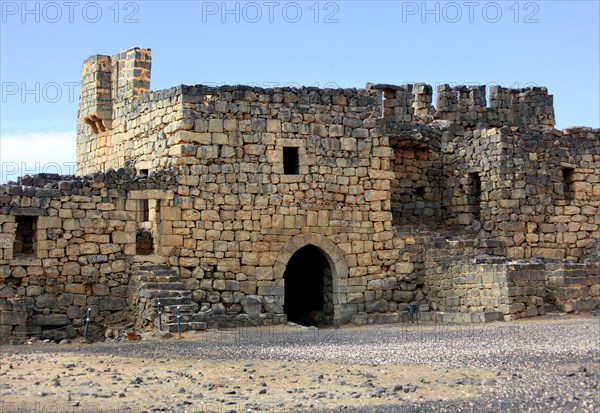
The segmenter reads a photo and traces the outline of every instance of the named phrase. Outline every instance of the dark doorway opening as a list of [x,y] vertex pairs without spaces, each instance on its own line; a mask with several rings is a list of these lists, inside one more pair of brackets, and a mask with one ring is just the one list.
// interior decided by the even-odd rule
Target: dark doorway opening
[[285,288],[285,299],[284,310],[289,321],[304,325],[315,325],[330,324],[333,320],[332,270],[325,256],[316,246],[308,245],[298,250],[292,257],[288,263],[284,274]]

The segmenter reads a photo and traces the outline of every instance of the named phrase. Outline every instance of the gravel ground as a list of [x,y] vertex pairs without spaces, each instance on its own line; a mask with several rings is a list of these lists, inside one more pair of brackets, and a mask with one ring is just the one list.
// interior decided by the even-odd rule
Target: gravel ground
[[[73,412],[89,410],[90,400],[96,400],[94,411],[102,411],[101,398],[122,397],[132,411],[246,412],[253,411],[286,412],[320,411],[373,412],[499,412],[600,412],[600,317],[594,314],[574,316],[551,314],[543,317],[508,323],[499,322],[482,325],[456,325],[427,323],[317,329],[294,326],[280,326],[185,334],[182,340],[150,338],[135,342],[118,341],[92,344],[37,344],[0,347],[0,411],[35,411],[31,406],[43,400],[62,406],[68,403]],[[95,393],[85,392],[76,383],[92,375],[100,390]],[[127,380],[127,388],[122,390],[125,383],[114,377],[120,374]],[[106,412],[119,409],[104,407]],[[71,358],[74,365],[65,364]],[[194,393],[196,387],[203,391]]]

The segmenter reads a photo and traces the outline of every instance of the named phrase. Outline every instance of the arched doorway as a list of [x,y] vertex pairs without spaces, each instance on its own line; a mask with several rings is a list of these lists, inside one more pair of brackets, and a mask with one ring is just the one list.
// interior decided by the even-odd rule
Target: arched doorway
[[333,321],[332,270],[325,254],[318,248],[313,245],[306,245],[295,252],[287,263],[284,275],[285,286],[284,309],[288,320],[303,325],[329,324]]

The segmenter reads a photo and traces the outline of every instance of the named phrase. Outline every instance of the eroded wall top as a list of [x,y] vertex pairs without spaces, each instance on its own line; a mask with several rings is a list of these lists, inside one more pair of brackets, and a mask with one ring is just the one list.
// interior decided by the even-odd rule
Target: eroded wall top
[[[354,128],[362,128],[364,120],[377,121],[380,127],[388,123],[430,125],[435,121],[449,121],[464,128],[516,126],[526,130],[552,130],[554,126],[553,98],[545,88],[512,89],[495,86],[487,91],[485,86],[455,86],[442,85],[437,88],[435,107],[433,88],[423,83],[404,85],[370,84],[364,89],[321,89],[312,87],[263,89],[245,86],[181,86],[157,92],[150,92],[151,53],[149,49],[134,48],[112,56],[92,56],[86,60],[83,67],[78,122],[77,157],[79,175],[122,167],[130,160],[144,170],[172,165],[157,158],[173,157],[169,135],[176,129],[206,132],[202,125],[214,119],[245,121],[251,120],[249,133],[271,133],[257,126],[271,120],[278,120],[288,125],[281,131],[287,139],[314,136],[323,138],[360,137]],[[224,129],[217,132],[230,135],[245,131]]]

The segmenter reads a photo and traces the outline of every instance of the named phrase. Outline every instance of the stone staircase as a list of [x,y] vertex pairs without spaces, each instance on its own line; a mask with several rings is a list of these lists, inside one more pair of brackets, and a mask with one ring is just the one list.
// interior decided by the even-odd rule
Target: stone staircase
[[201,314],[197,314],[199,305],[191,300],[191,293],[173,270],[165,263],[151,263],[146,262],[134,265],[131,285],[135,311],[137,311],[140,326],[151,324],[157,327],[160,325],[158,318],[158,303],[160,303],[162,314],[162,331],[176,332],[178,328],[177,323],[177,309],[179,308],[181,331],[192,330],[206,330],[206,322],[199,321]]

